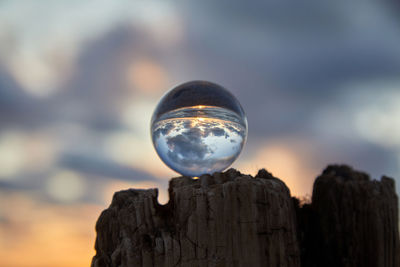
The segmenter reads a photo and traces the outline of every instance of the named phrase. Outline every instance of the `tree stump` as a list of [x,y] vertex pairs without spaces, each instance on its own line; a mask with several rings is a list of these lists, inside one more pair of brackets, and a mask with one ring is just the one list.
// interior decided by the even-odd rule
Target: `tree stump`
[[304,206],[297,213],[302,253],[302,266],[312,267],[316,266],[333,267],[339,266],[350,267],[356,266],[373,267],[400,266],[400,249],[398,225],[398,200],[395,191],[395,184],[393,179],[383,176],[381,181],[371,180],[367,174],[353,170],[347,166],[329,166],[315,181],[313,190],[312,203]]
[[216,173],[212,176],[204,175],[196,180],[186,177],[175,178],[170,181],[170,202],[163,207],[157,203],[157,189],[121,191],[115,194],[111,206],[101,214],[96,227],[98,234],[96,244],[97,255],[93,259],[93,266],[263,266],[300,266],[300,256],[297,244],[294,206],[288,189],[285,184],[265,171],[260,171],[255,178],[241,174],[232,169],[224,173]]
[[196,180],[186,177],[175,178],[170,181],[169,190],[170,200],[165,206],[157,203],[158,189],[141,190],[132,189],[115,193],[110,207],[103,211],[96,225],[97,236],[95,245],[96,253],[92,261],[92,267],[113,266],[293,266],[363,266],[400,267],[399,254],[398,209],[393,179],[385,177],[380,181],[371,181],[366,174],[354,171],[346,166],[329,166],[315,182],[313,192],[312,203],[300,206],[297,199],[291,198],[289,190],[283,182],[262,169],[254,178],[231,169],[226,172],[202,176]]

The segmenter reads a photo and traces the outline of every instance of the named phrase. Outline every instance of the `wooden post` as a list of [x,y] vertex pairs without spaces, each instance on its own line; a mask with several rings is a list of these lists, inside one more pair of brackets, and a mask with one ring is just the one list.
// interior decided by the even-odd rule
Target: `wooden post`
[[400,266],[400,249],[398,225],[398,200],[395,191],[395,184],[393,179],[386,177],[382,177],[381,181],[371,180],[367,174],[352,170],[349,166],[330,166],[315,180],[311,204],[303,206],[297,213],[302,253],[302,266],[315,266],[334,267],[338,266],[351,267],[396,267]]
[[300,207],[297,200],[290,197],[290,192],[284,183],[263,169],[254,178],[231,169],[224,173],[216,173],[212,176],[204,175],[196,180],[186,177],[172,178],[169,187],[170,201],[165,205],[157,204],[158,189],[139,190],[133,189],[115,193],[111,206],[102,213],[96,225],[97,234],[95,255],[92,262],[92,267],[113,266],[261,266],[359,266],[399,267],[398,208],[393,179],[383,178],[381,182],[369,180],[367,175],[357,172],[345,166],[329,166],[315,182],[312,203]]
[[186,177],[175,178],[170,181],[170,202],[165,206],[160,206],[157,202],[157,189],[123,191],[116,193],[110,207],[102,213],[96,227],[98,234],[96,244],[97,255],[93,259],[93,266],[237,266],[300,266],[300,256],[297,244],[294,207],[288,189],[283,182],[273,177],[265,171],[260,171],[256,178],[244,175],[232,169],[224,173],[217,173],[213,176],[205,175],[196,180]]

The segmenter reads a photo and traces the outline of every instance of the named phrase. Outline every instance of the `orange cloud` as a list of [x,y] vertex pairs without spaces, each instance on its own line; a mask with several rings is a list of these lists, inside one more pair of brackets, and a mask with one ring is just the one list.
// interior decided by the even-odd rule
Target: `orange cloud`
[[310,144],[299,140],[285,140],[274,140],[260,146],[260,149],[254,152],[254,156],[247,159],[238,164],[239,165],[238,169],[242,172],[247,173],[255,173],[261,168],[265,168],[275,176],[284,181],[291,191],[292,195],[298,196],[302,196],[311,194],[313,182],[318,172],[315,169],[312,164],[312,157],[309,155],[312,154],[312,148]]
[[19,193],[6,193],[2,192],[0,199],[0,208],[2,220],[0,222],[0,266],[17,267],[31,266],[52,267],[89,266],[94,252],[95,231],[94,227],[98,216],[104,207],[94,205],[82,204],[66,205],[46,203],[32,197],[25,196]]
[[168,80],[167,74],[165,70],[162,66],[155,62],[151,60],[147,59],[143,59],[134,62],[128,69],[128,80],[131,85],[137,90],[142,93],[147,94],[153,94],[161,91],[166,89]]

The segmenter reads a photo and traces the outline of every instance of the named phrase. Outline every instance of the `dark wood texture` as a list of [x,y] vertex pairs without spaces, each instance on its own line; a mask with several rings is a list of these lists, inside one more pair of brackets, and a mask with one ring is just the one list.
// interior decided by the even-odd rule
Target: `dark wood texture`
[[349,166],[329,166],[315,181],[313,190],[312,203],[304,206],[297,212],[299,230],[302,253],[302,266],[312,267],[316,266],[335,267],[339,266],[350,267],[383,267],[400,266],[400,249],[398,225],[398,202],[393,178],[382,177],[381,181],[371,180],[367,174],[352,170]]
[[254,177],[242,174],[232,169],[224,173],[216,173],[212,176],[204,175],[196,180],[186,177],[173,178],[170,182],[169,190],[170,200],[166,205],[157,204],[158,189],[139,190],[133,189],[115,193],[112,203],[101,215],[96,225],[97,236],[95,248],[96,254],[92,261],[92,267],[113,266],[271,266],[352,266],[400,267],[399,256],[398,207],[393,179],[385,177],[380,181],[371,181],[367,174],[354,171],[348,166],[329,166],[315,182],[312,199],[312,203],[300,206],[298,200],[290,197],[290,192],[284,183],[263,169]]

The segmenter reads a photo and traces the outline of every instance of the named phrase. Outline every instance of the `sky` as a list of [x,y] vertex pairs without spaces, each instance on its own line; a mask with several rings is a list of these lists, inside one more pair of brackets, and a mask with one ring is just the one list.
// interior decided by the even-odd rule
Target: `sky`
[[267,1],[250,3],[241,1],[152,1],[2,0],[0,4],[0,266],[88,266],[94,253],[95,223],[101,211],[109,205],[114,192],[129,188],[160,188],[159,200],[162,204],[168,201],[166,189],[169,178],[178,176],[159,159],[152,145],[150,133],[150,119],[159,100],[168,90],[181,83],[193,80],[206,80],[225,86],[239,101],[248,116],[248,138],[242,153],[232,166],[242,172],[254,175],[261,168],[265,168],[284,181],[295,196],[310,195],[314,180],[329,163],[346,163],[378,179],[384,174],[395,178],[399,192],[400,164],[400,5],[392,0],[316,1]]

